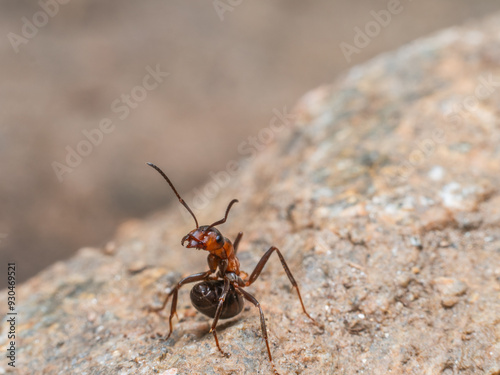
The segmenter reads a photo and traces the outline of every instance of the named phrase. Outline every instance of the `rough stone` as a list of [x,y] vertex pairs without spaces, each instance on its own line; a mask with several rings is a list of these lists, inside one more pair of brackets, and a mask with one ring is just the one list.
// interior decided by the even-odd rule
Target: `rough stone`
[[[322,331],[307,320],[276,256],[272,257],[259,280],[250,289],[264,308],[275,365],[281,374],[500,374],[500,191],[500,127],[498,118],[500,103],[500,14],[475,24],[449,29],[353,68],[342,78],[307,95],[297,107],[296,124],[279,134],[279,140],[260,151],[198,216],[203,224],[219,219],[233,196],[239,199],[221,230],[233,239],[239,231],[245,231],[239,254],[243,269],[249,273],[270,245],[279,246],[300,286],[308,311],[325,326]],[[17,374],[271,374],[256,309],[248,306],[239,317],[221,323],[218,329],[221,345],[232,357],[220,356],[208,331],[209,321],[190,306],[187,286],[180,294],[173,336],[166,342],[159,340],[168,330],[168,311],[159,315],[148,313],[145,307],[160,302],[162,294],[182,276],[206,270],[205,253],[180,247],[180,238],[193,228],[192,220],[183,221],[182,207],[174,206],[167,212],[142,221],[124,223],[114,239],[102,249],[82,249],[73,259],[57,263],[17,288],[19,319],[17,329]],[[4,355],[0,359],[0,372],[12,372]],[[7,349],[4,319],[0,345],[2,353]]]

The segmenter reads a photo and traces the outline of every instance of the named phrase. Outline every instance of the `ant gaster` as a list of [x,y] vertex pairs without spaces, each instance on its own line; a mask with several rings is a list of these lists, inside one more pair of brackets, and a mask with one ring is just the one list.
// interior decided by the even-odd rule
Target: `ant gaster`
[[219,319],[225,319],[234,317],[242,311],[245,299],[251,303],[259,309],[262,334],[267,348],[268,356],[275,374],[278,374],[273,362],[268,340],[265,319],[262,309],[258,301],[249,293],[243,289],[255,282],[273,252],[276,252],[287,275],[292,285],[296,289],[303,312],[315,323],[318,324],[307,312],[303,303],[298,286],[279,249],[273,246],[264,254],[249,277],[246,273],[240,270],[240,264],[236,254],[243,232],[238,233],[233,245],[229,239],[224,237],[215,226],[225,223],[231,208],[238,200],[234,199],[230,202],[226,210],[224,218],[209,225],[200,226],[193,212],[180,196],[170,180],[160,168],[151,163],[146,163],[160,173],[170,186],[182,205],[187,209],[194,219],[196,228],[183,237],[181,243],[185,247],[208,251],[208,271],[194,274],[183,278],[167,295],[162,305],[157,308],[150,308],[150,311],[158,312],[164,309],[168,301],[172,297],[171,311],[169,318],[169,333],[164,340],[168,340],[172,333],[172,319],[176,313],[178,290],[187,283],[200,282],[192,288],[190,295],[192,303],[197,310],[213,319],[210,331],[213,335],[218,349],[225,357],[230,356],[221,349],[216,332],[216,327]]

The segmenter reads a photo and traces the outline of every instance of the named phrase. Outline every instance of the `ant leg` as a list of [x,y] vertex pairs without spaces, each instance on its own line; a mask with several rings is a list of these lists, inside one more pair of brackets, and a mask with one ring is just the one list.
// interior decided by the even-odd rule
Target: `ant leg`
[[236,291],[240,293],[243,297],[253,304],[259,309],[261,325],[262,335],[265,341],[269,358],[275,374],[279,375],[275,367],[272,357],[268,340],[267,331],[266,327],[264,314],[259,302],[249,293],[244,290],[240,288],[236,288]]
[[167,295],[161,307],[157,308],[149,308],[150,313],[151,312],[158,312],[164,309],[171,295],[173,294],[185,284],[189,283],[203,280],[207,278],[212,272],[210,271],[206,271],[206,272],[194,274],[187,277],[178,282],[178,283],[174,289]]
[[172,320],[174,315],[176,315],[176,308],[177,304],[178,290],[185,284],[199,281],[206,280],[212,272],[210,270],[205,272],[191,275],[182,279],[166,297],[161,307],[157,308],[150,308],[149,311],[154,312],[158,312],[164,309],[171,295],[173,295],[171,307],[171,312],[169,318],[169,333],[165,340],[166,340],[171,336],[172,332]]
[[223,304],[228,293],[230,288],[230,284],[229,279],[225,278],[224,279],[224,284],[223,291],[220,298],[219,297],[219,302],[210,331],[214,336],[216,343],[217,347],[224,357],[229,357],[229,354],[224,352],[221,348],[219,344],[218,338],[216,332],[216,327],[222,311]]
[[236,255],[238,248],[239,243],[243,235],[243,232],[239,232],[233,244],[234,250],[234,254]]
[[246,280],[245,286],[251,285],[259,276],[262,270],[272,254],[275,250],[278,255],[282,265],[292,285],[296,290],[304,313],[314,322],[318,324],[307,312],[303,303],[299,289],[297,284],[290,270],[287,265],[285,260],[278,248],[273,245],[262,257],[247,281]]

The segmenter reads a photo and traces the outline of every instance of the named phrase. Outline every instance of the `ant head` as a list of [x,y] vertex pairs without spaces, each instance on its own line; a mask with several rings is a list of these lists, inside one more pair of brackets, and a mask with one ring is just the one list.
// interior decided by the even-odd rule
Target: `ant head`
[[[195,229],[182,238],[181,244],[187,248],[195,248],[199,250],[206,250],[210,252],[217,250],[223,247],[225,243],[225,240],[219,230],[214,227],[205,225]],[[186,240],[188,242],[185,244]]]
[[195,248],[210,251],[215,251],[223,247],[225,243],[225,239],[215,227],[217,225],[225,223],[229,212],[234,203],[238,202],[238,200],[234,199],[230,202],[226,210],[225,216],[223,219],[219,220],[208,226],[199,226],[196,217],[185,201],[180,196],[169,179],[161,169],[152,163],[146,163],[161,174],[173,190],[180,202],[185,207],[195,220],[196,229],[192,231],[183,238],[181,243],[184,247],[184,242],[189,241],[186,245],[187,248]]
[[224,218],[208,226],[201,226],[193,230],[185,236],[183,238],[181,242],[182,246],[187,241],[186,247],[191,248],[202,249],[211,252],[221,249],[225,245],[225,240],[219,230],[215,228],[215,226],[224,223],[233,204],[239,201],[233,199],[229,204],[225,214]]

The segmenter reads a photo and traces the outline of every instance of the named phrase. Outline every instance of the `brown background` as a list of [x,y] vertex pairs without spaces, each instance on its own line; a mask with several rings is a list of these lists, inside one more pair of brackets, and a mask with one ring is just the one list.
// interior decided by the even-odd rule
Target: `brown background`
[[[210,173],[225,170],[227,161],[242,158],[237,146],[267,126],[273,117],[273,109],[291,108],[300,96],[310,89],[333,80],[335,76],[360,62],[438,29],[499,10],[498,0],[474,2],[464,0],[420,1],[401,1],[402,10],[349,64],[342,54],[338,44],[353,42],[355,27],[363,28],[373,18],[370,12],[386,9],[389,1],[291,1],[257,2],[243,1],[220,19],[211,1],[143,1],[74,1],[60,6],[56,15],[16,53],[6,37],[9,31],[20,35],[24,17],[30,20],[42,9],[37,2],[5,0],[0,3],[0,101],[0,167],[2,179],[0,186],[0,264],[15,260],[18,264],[18,274],[23,280],[57,259],[70,256],[80,246],[104,244],[120,222],[132,217],[141,217],[165,205],[173,196],[155,174],[144,165],[144,161],[154,161],[167,171],[180,191],[189,198],[193,188],[210,179]],[[67,146],[74,148],[83,139],[82,130],[97,128],[101,119],[111,117],[117,127],[60,183],[51,166],[53,161],[64,162]],[[112,102],[141,83],[148,67],[159,65],[170,76],[121,122],[110,108]]]

